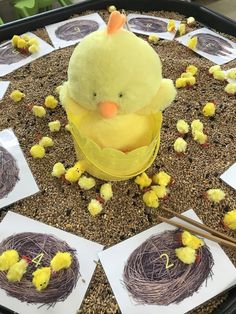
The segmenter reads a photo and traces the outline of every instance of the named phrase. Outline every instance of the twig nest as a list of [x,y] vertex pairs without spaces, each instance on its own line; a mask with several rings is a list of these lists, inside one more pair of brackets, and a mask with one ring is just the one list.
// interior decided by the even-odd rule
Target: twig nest
[[24,97],[25,99],[25,94],[23,93],[19,90],[15,90],[10,94],[10,98],[15,102],[18,102],[22,100]]
[[189,125],[185,120],[181,119],[177,121],[176,127],[179,133],[185,135],[183,134],[187,134],[189,131]]
[[103,208],[101,203],[97,200],[96,199],[92,199],[88,205],[88,209],[91,215],[94,216],[98,215],[100,212],[101,214],[101,212]]
[[49,128],[51,132],[56,132],[60,131],[61,125],[60,121],[58,120],[54,120],[56,121],[52,121],[48,123]]
[[202,110],[202,114],[206,117],[211,117],[215,115],[216,107],[214,103],[212,102],[208,102],[203,106]]
[[43,117],[46,115],[46,111],[44,107],[43,106],[39,106],[35,105],[32,107],[32,111],[35,116],[38,117],[42,118]]
[[169,185],[171,181],[171,176],[167,173],[165,171],[161,171],[159,172],[153,176],[153,179],[152,177],[154,183],[162,186],[166,186],[165,187]]
[[230,211],[225,214],[223,220],[224,225],[228,228],[232,230],[236,230],[236,209],[234,209]]
[[187,148],[187,143],[182,137],[178,137],[174,143],[174,150],[178,153],[185,153]]
[[88,190],[89,190],[94,187],[96,183],[94,178],[91,177],[81,176],[78,182],[78,186],[79,185],[81,189]]
[[39,146],[40,145],[44,147],[51,147],[55,144],[54,143],[53,139],[47,136],[44,136],[44,138],[43,136],[39,142]]
[[152,181],[152,179],[148,177],[146,173],[144,171],[142,174],[136,177],[135,182],[135,183],[139,185],[140,189],[142,189],[151,185]]
[[33,158],[43,158],[45,155],[45,151],[44,147],[38,144],[34,145],[33,145],[30,150],[30,153]]
[[225,194],[223,190],[219,189],[210,189],[206,191],[207,198],[208,200],[215,203],[218,203],[225,199]]
[[58,101],[54,96],[50,95],[45,98],[45,102],[44,103],[45,107],[52,109],[55,109],[58,105]]
[[107,201],[113,197],[113,193],[111,183],[106,183],[102,185],[100,189],[100,196],[101,196],[103,200]]
[[175,249],[176,257],[177,255],[178,259],[184,263],[189,265],[194,263],[196,259],[196,251],[193,249],[189,247],[183,247]]
[[66,170],[64,166],[61,162],[56,162],[58,163],[54,164],[52,172],[52,176],[55,177],[59,178],[66,173]]
[[146,192],[143,195],[143,200],[146,206],[156,208],[158,208],[159,204],[158,197],[156,192],[152,190],[150,190]]

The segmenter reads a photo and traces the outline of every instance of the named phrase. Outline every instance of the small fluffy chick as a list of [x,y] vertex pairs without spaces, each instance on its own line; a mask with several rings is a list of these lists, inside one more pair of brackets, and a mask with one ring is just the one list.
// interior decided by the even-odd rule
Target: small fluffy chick
[[70,182],[73,183],[78,181],[81,175],[81,171],[80,173],[75,167],[70,167],[72,168],[67,169],[65,175],[65,179]]
[[152,181],[152,179],[148,177],[146,173],[144,171],[142,174],[136,177],[135,182],[135,183],[139,185],[140,189],[142,189],[151,185]]
[[183,36],[186,32],[186,25],[182,23],[181,23],[178,28],[178,29],[180,36]]
[[64,175],[66,171],[64,166],[61,162],[57,162],[59,163],[54,164],[52,172],[52,176],[55,177],[59,178],[63,175]]
[[84,173],[86,169],[86,162],[83,160],[81,160],[79,161],[74,164],[74,168],[75,168],[82,173]]
[[196,23],[196,21],[194,17],[188,17],[186,23],[187,21],[187,25],[190,26],[190,27],[195,25]]
[[153,185],[155,186],[151,186],[151,189],[156,193],[157,197],[161,199],[164,198],[168,195],[168,188],[167,190],[166,186],[160,185]]
[[156,35],[154,34],[150,34],[148,38],[148,40],[150,43],[157,44],[160,38]]
[[154,183],[162,186],[166,186],[170,184],[171,180],[171,176],[167,173],[165,171],[161,171],[159,172],[153,176],[153,181]]
[[186,87],[187,83],[186,78],[181,77],[176,79],[175,84],[176,88],[181,88]]
[[174,143],[174,150],[178,153],[185,153],[187,148],[187,143],[182,137],[178,137]]
[[146,205],[146,206],[156,208],[158,208],[159,204],[157,194],[156,195],[155,191],[151,190],[146,192],[143,195],[143,200]]
[[226,76],[224,71],[220,70],[215,70],[213,73],[213,75],[214,79],[224,81]]
[[229,70],[227,74],[227,78],[231,79],[236,80],[236,68]]
[[187,43],[187,47],[191,49],[195,49],[197,45],[198,41],[198,40],[197,36],[193,36],[193,37],[189,39]]
[[100,189],[100,196],[106,201],[107,201],[113,197],[113,193],[111,184],[110,183],[106,183],[102,185]]
[[102,210],[103,209],[102,205],[98,200],[94,199],[92,199],[88,205],[88,209],[91,215],[94,216],[98,215]]
[[190,72],[184,72],[181,74],[181,78],[186,78],[193,77],[193,74]]
[[25,96],[25,94],[18,90],[14,90],[10,95],[10,97],[14,102],[18,102],[22,100]]
[[45,136],[44,138],[43,136],[39,142],[39,146],[40,145],[44,147],[52,147],[54,144],[54,142],[52,138]]
[[40,146],[42,145],[35,144],[37,145],[33,145],[30,150],[30,153],[33,158],[43,158],[45,155],[45,151],[44,147]]
[[192,75],[196,75],[198,70],[198,68],[197,67],[193,65],[189,65],[189,67],[188,65],[185,71],[188,73],[190,72]]
[[54,109],[57,107],[58,103],[58,101],[54,96],[50,95],[45,98],[45,102],[44,103],[47,108]]
[[207,135],[200,131],[196,130],[194,133],[193,138],[195,139],[193,140],[197,142],[201,145],[202,145],[206,144],[208,137]]
[[19,255],[17,251],[15,250],[5,250],[0,256],[0,271],[6,271],[13,265],[18,262],[19,258]]
[[176,255],[183,263],[188,264],[193,264],[195,262],[196,258],[196,254],[195,250],[189,247],[183,247],[175,249],[175,253]]
[[96,183],[94,178],[90,177],[83,176],[81,177],[80,178],[78,182],[78,186],[79,185],[81,189],[88,190],[89,190],[94,187]]
[[194,136],[195,131],[199,131],[201,132],[203,131],[203,127],[204,127],[202,122],[198,119],[194,119],[196,120],[193,120],[191,124],[192,133]]
[[215,203],[219,203],[220,201],[224,200],[225,196],[224,190],[223,192],[221,189],[209,189],[206,193],[208,200],[209,200]]
[[221,69],[220,65],[213,65],[215,66],[211,66],[209,69],[209,74],[212,74],[216,71],[220,71]]
[[210,102],[206,103],[202,109],[202,112],[205,117],[211,117],[215,115],[216,107],[214,103]]
[[50,263],[52,270],[56,272],[62,270],[62,269],[66,269],[70,267],[72,262],[72,257],[70,253],[68,252],[57,252],[55,256],[53,258]]
[[228,83],[225,88],[224,91],[229,94],[232,95],[236,94],[236,83]]
[[201,239],[193,235],[189,232],[187,231],[183,231],[182,235],[182,243],[183,245],[191,248],[196,250],[197,249],[204,245],[204,241]]
[[33,44],[30,46],[29,45],[28,51],[32,54],[37,53],[39,50],[39,45]]
[[52,121],[48,123],[49,128],[51,132],[58,132],[60,130],[61,126],[61,124],[59,120],[54,120],[56,121]]
[[115,6],[113,5],[112,5],[108,7],[108,12],[111,13],[117,10]]
[[236,230],[236,209],[235,209],[233,210],[232,210],[228,212],[224,215],[223,222],[226,227],[232,230]]
[[32,109],[33,114],[37,117],[41,118],[45,116],[46,115],[46,111],[44,107],[42,106],[40,106],[34,105]]
[[172,32],[175,31],[175,21],[171,19],[170,19],[167,26],[167,30],[168,32]]
[[7,277],[8,281],[13,282],[17,282],[21,281],[21,280],[23,276],[26,272],[28,265],[27,261],[25,259],[21,259],[20,261],[11,266],[9,270],[8,269]]
[[32,282],[35,287],[38,292],[39,290],[39,292],[43,290],[48,286],[51,275],[51,268],[49,267],[43,267],[38,269],[32,273],[33,278]]
[[189,125],[185,120],[179,119],[181,120],[178,120],[176,125],[177,129],[180,134],[187,134],[189,131]]

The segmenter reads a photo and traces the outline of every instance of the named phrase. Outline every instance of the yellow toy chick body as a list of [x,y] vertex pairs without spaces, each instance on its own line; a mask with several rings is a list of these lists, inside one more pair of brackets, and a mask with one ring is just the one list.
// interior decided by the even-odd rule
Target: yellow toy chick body
[[48,285],[50,280],[51,274],[51,268],[49,267],[43,267],[38,269],[32,273],[33,277],[33,278],[32,282],[36,289],[36,290],[40,292],[41,291],[45,289]]
[[7,277],[8,281],[13,282],[17,282],[21,281],[21,280],[27,269],[28,265],[27,261],[25,259],[21,259],[20,261],[11,266],[9,270],[8,269]]
[[0,256],[0,271],[5,271],[9,270],[9,268],[13,265],[18,262],[19,258],[19,255],[17,251],[15,250],[5,250]]
[[203,240],[193,235],[189,232],[187,231],[183,231],[182,236],[182,241],[183,245],[191,248],[196,250],[197,249],[202,246],[204,245],[204,244]]
[[50,263],[52,270],[56,272],[63,269],[66,269],[70,267],[72,262],[72,257],[70,253],[68,252],[57,252],[55,256],[53,258]]

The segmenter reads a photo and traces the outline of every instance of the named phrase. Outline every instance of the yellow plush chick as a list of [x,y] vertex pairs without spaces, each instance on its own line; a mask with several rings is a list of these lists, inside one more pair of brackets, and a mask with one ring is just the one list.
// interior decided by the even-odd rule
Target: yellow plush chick
[[204,245],[204,241],[201,239],[193,235],[189,232],[187,231],[183,231],[182,236],[181,234],[182,239],[182,243],[183,245],[191,248],[196,250],[202,246]]
[[177,129],[180,134],[187,134],[189,131],[189,125],[185,120],[181,119],[179,120],[178,120],[176,125]]
[[40,292],[41,291],[45,289],[48,285],[50,280],[51,274],[51,268],[49,267],[42,267],[44,268],[40,268],[33,272],[32,275],[33,277],[32,282],[36,289],[36,290]]
[[191,27],[195,25],[196,23],[196,21],[194,17],[188,17],[187,20],[187,25]]
[[10,97],[14,102],[18,102],[22,100],[25,96],[25,94],[18,90],[14,90],[10,95]]
[[143,200],[146,205],[146,206],[156,208],[158,208],[159,204],[158,198],[156,192],[152,190],[148,191],[143,194]]
[[66,173],[66,170],[64,166],[61,162],[56,162],[58,163],[54,164],[52,172],[52,176],[55,177],[59,178]]
[[8,269],[7,277],[8,281],[13,282],[17,282],[21,281],[21,280],[27,269],[28,265],[27,261],[25,259],[21,259],[20,261],[11,266],[9,270]]
[[21,49],[25,49],[28,48],[28,44],[23,38],[19,38],[21,39],[18,39],[17,44],[17,48]]
[[190,76],[186,78],[185,77],[186,83],[188,86],[193,86],[196,82],[196,78],[194,76]]
[[58,103],[58,101],[54,96],[50,95],[45,98],[45,102],[44,103],[47,108],[54,109],[57,107]]
[[236,94],[236,83],[228,83],[225,88],[225,90],[224,88],[225,92],[231,95],[232,95]]
[[56,132],[60,131],[61,125],[61,124],[59,120],[54,120],[56,121],[49,122],[48,125],[51,132]]
[[108,7],[108,12],[111,13],[117,10],[115,6],[113,5],[112,5]]
[[71,128],[70,124],[66,124],[65,127],[66,131],[71,132]]
[[175,84],[176,88],[181,88],[186,87],[187,83],[186,78],[181,77],[176,79]]
[[225,199],[225,194],[223,190],[219,189],[209,189],[208,191],[207,189],[206,195],[208,199],[209,200],[215,203],[219,203],[221,201]]
[[166,187],[167,186],[159,185],[154,185],[150,187],[152,188],[151,189],[156,193],[157,197],[161,199],[166,197],[167,196],[169,191],[168,190]]
[[220,70],[216,70],[213,72],[213,76],[215,80],[216,79],[219,80],[224,81],[226,77],[225,72]]
[[193,264],[195,262],[196,258],[196,251],[193,249],[189,247],[183,247],[175,249],[175,253],[176,255],[183,263],[188,264]]
[[195,131],[193,136],[194,140],[195,141],[202,145],[206,144],[208,137],[207,135],[200,131],[196,131],[198,130]]
[[41,118],[45,116],[46,115],[46,111],[44,107],[42,106],[40,106],[34,105],[32,109],[33,114],[37,117],[40,117]]
[[35,45],[39,46],[39,42],[37,38],[35,37],[31,37],[28,41],[29,46]]
[[144,171],[142,174],[136,177],[135,182],[135,183],[139,185],[140,189],[142,189],[151,185],[152,181],[152,179],[148,177],[146,173]]
[[192,133],[194,136],[195,131],[199,131],[202,132],[204,127],[202,122],[198,119],[196,119],[192,121],[191,124]]
[[186,25],[182,23],[181,23],[178,28],[178,29],[180,36],[183,36],[186,32]]
[[167,30],[168,32],[172,32],[175,31],[175,21],[171,19],[170,19],[167,26]]
[[159,172],[153,176],[153,179],[152,177],[154,183],[162,186],[168,186],[170,184],[171,180],[171,176],[167,173],[163,171],[161,171]]
[[[21,34],[21,38],[25,40],[26,42],[30,42],[28,41],[32,38],[27,34],[23,34],[22,36]],[[14,36],[13,35],[13,37],[14,37]]]
[[197,67],[193,65],[189,65],[188,67],[187,65],[186,71],[187,73],[191,73],[192,75],[196,75],[198,70],[198,68]]
[[206,103],[202,109],[202,112],[205,117],[211,117],[215,115],[216,107],[214,103],[210,102]]
[[100,195],[102,198],[103,199],[106,201],[107,201],[111,198],[113,197],[113,193],[111,183],[106,183],[102,185],[100,189]]
[[211,74],[212,74],[216,71],[221,71],[221,69],[220,65],[213,65],[215,66],[211,66],[208,71],[210,75]]
[[157,44],[160,39],[157,35],[153,34],[151,34],[150,36],[149,34],[148,40],[150,43]]
[[79,185],[81,189],[88,190],[89,190],[94,187],[96,183],[94,178],[90,177],[83,176],[81,177],[80,178],[78,182],[78,186]]
[[113,11],[110,16],[107,27],[89,34],[76,47],[70,59],[68,71],[68,81],[64,83],[60,92],[60,100],[67,113],[68,120],[73,129],[71,133],[74,140],[76,150],[79,156],[83,155],[87,163],[87,172],[106,181],[126,180],[146,170],[152,163],[158,150],[162,115],[162,111],[169,106],[176,96],[176,91],[172,81],[162,77],[161,63],[159,57],[151,45],[131,32],[123,28],[126,20],[124,15],[117,11]]
[[195,36],[191,38],[187,41],[187,44],[188,48],[192,49],[192,50],[196,49],[198,41],[198,37],[196,36]]
[[79,161],[74,164],[74,168],[78,169],[76,170],[79,171],[81,172],[81,174],[85,172],[86,168],[86,162],[82,160]]
[[14,35],[11,40],[13,46],[16,47],[17,47],[18,40],[22,38],[21,37],[17,35]]
[[227,78],[231,79],[236,80],[236,68],[229,70],[227,74]]
[[103,209],[102,205],[98,200],[94,199],[92,199],[88,205],[88,209],[91,215],[94,216],[98,215],[102,210]]
[[40,146],[42,145],[35,144],[37,145],[33,145],[30,150],[30,153],[33,158],[42,158],[44,157],[46,153],[44,147]]
[[40,145],[44,147],[52,147],[54,144],[54,142],[52,138],[45,136],[44,138],[43,136],[39,142],[39,146]]
[[184,72],[181,74],[181,78],[188,78],[193,76],[194,75],[190,72]]
[[235,209],[233,210],[232,210],[228,212],[224,215],[223,222],[226,227],[232,230],[236,230],[236,209]]
[[68,252],[57,252],[55,256],[53,258],[50,263],[52,270],[56,272],[62,270],[62,269],[66,269],[70,267],[72,262],[72,257],[70,253]]
[[9,268],[13,265],[18,262],[19,258],[19,255],[17,251],[15,250],[5,250],[0,256],[0,271],[5,271],[9,270]]
[[174,143],[174,150],[178,153],[185,153],[187,148],[187,143],[183,138],[179,137],[178,137]]
[[32,54],[37,53],[39,50],[39,46],[35,44],[31,45],[28,49],[28,51]]
[[78,181],[81,175],[81,172],[76,169],[75,167],[70,167],[72,168],[67,169],[65,175],[65,179],[69,182],[73,183]]

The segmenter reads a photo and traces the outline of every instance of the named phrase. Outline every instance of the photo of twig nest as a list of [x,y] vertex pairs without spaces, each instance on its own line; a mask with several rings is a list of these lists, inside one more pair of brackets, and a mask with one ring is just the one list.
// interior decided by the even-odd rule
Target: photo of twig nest
[[[0,271],[0,288],[4,289],[9,296],[16,298],[21,301],[33,304],[37,303],[42,305],[53,306],[56,302],[63,301],[67,298],[75,287],[80,276],[79,269],[79,263],[75,253],[76,251],[69,246],[66,242],[59,239],[52,235],[39,233],[25,232],[12,235],[5,239],[0,244],[0,254],[6,250],[13,249],[17,250],[20,256],[21,257],[25,256],[31,260],[43,252],[43,257],[40,262],[39,267],[30,261],[26,272],[20,282],[9,282],[6,276],[6,272]],[[49,283],[45,290],[41,291],[36,290],[32,283],[32,273],[38,268],[50,266],[50,261],[57,252],[69,252],[72,257],[72,261],[71,266],[67,269],[63,269],[55,273],[52,273]]]
[[154,32],[158,33],[167,32],[167,23],[164,21],[158,19],[150,18],[152,17],[148,18],[144,17],[145,18],[140,18],[136,17],[138,18],[133,18],[129,20],[129,26],[132,27],[137,30],[148,32]]
[[198,39],[197,45],[196,47],[197,49],[209,54],[217,56],[222,56],[229,55],[233,53],[233,48],[231,44],[227,41],[220,37],[207,33],[198,33],[196,35]]
[[0,199],[4,198],[5,197],[12,191],[16,184],[19,179],[19,171],[16,160],[14,158],[6,149],[0,146]]
[[0,47],[0,64],[4,64],[8,65],[19,62],[20,61],[27,58],[30,55],[21,53],[14,48],[11,43],[12,42],[8,42]]
[[55,32],[55,35],[59,38],[66,41],[70,41],[80,39],[84,37],[90,33],[96,31],[99,27],[99,23],[93,20],[78,20],[76,21],[69,22],[57,28]]
[[194,294],[208,277],[212,275],[211,269],[214,263],[212,255],[208,247],[205,245],[199,248],[198,253],[198,258],[193,264],[187,265],[180,261],[175,254],[175,249],[182,246],[179,239],[181,231],[176,229],[172,231],[167,231],[154,235],[149,238],[137,248],[133,252],[129,257],[124,268],[123,277],[123,281],[126,288],[137,303],[141,304],[164,305],[166,306],[172,303],[178,303]]

